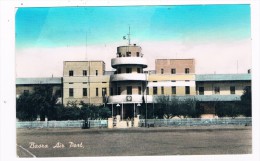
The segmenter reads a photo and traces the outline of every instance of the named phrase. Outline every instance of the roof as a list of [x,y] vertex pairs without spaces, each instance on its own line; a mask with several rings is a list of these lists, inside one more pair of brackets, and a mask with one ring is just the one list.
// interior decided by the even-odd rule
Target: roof
[[243,80],[250,81],[251,79],[251,74],[197,74],[196,77],[196,81],[236,81]]
[[16,78],[16,85],[29,84],[62,84],[62,78],[60,77],[46,77],[44,78]]
[[[174,96],[169,98],[175,98],[181,101],[183,101],[187,99],[192,99],[203,102],[214,101],[240,101],[241,99],[241,95],[191,95],[187,96]],[[156,98],[157,97],[159,96],[155,96],[155,100]]]

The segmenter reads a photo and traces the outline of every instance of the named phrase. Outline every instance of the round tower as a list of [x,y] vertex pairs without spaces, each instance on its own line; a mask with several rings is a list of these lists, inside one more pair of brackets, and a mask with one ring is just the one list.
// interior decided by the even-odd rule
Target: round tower
[[111,59],[111,66],[116,70],[114,74],[110,77],[111,84],[111,88],[113,95],[108,98],[108,103],[113,105],[116,107],[115,114],[120,115],[122,119],[132,118],[136,116],[141,105],[145,101],[144,98],[145,90],[147,85],[148,75],[144,72],[144,68],[147,68],[147,63],[146,59],[144,59],[141,46],[134,45],[122,46],[117,47],[116,58]]

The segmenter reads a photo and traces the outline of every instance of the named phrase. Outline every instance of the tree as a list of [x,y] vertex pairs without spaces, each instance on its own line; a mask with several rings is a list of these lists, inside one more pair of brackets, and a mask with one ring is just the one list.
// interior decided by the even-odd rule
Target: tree
[[242,110],[244,115],[248,117],[251,117],[252,115],[252,100],[251,87],[247,87],[244,89],[243,96],[242,94],[241,99],[240,106]]
[[17,118],[24,121],[29,121],[36,120],[37,116],[39,115],[41,120],[44,120],[46,116],[47,118],[48,116],[49,120],[54,119],[55,115],[55,106],[58,98],[57,94],[53,94],[53,87],[50,85],[38,85],[40,86],[35,86],[34,89],[33,93],[23,93],[17,100],[16,110],[17,114]]

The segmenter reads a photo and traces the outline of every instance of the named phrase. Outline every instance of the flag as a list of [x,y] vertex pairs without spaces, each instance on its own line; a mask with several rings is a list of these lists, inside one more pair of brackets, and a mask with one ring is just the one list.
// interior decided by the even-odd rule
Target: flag
[[123,40],[126,40],[126,36],[123,36]]

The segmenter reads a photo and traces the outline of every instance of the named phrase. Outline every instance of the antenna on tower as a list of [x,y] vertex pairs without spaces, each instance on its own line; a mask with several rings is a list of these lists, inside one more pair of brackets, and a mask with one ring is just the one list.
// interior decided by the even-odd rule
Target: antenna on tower
[[85,57],[86,55],[85,59],[88,60],[88,54],[87,49],[87,45],[88,41],[87,43],[88,39],[87,41],[88,33],[86,31],[86,53]]
[[131,45],[130,40],[130,26],[129,24],[129,28],[128,39],[128,45]]

